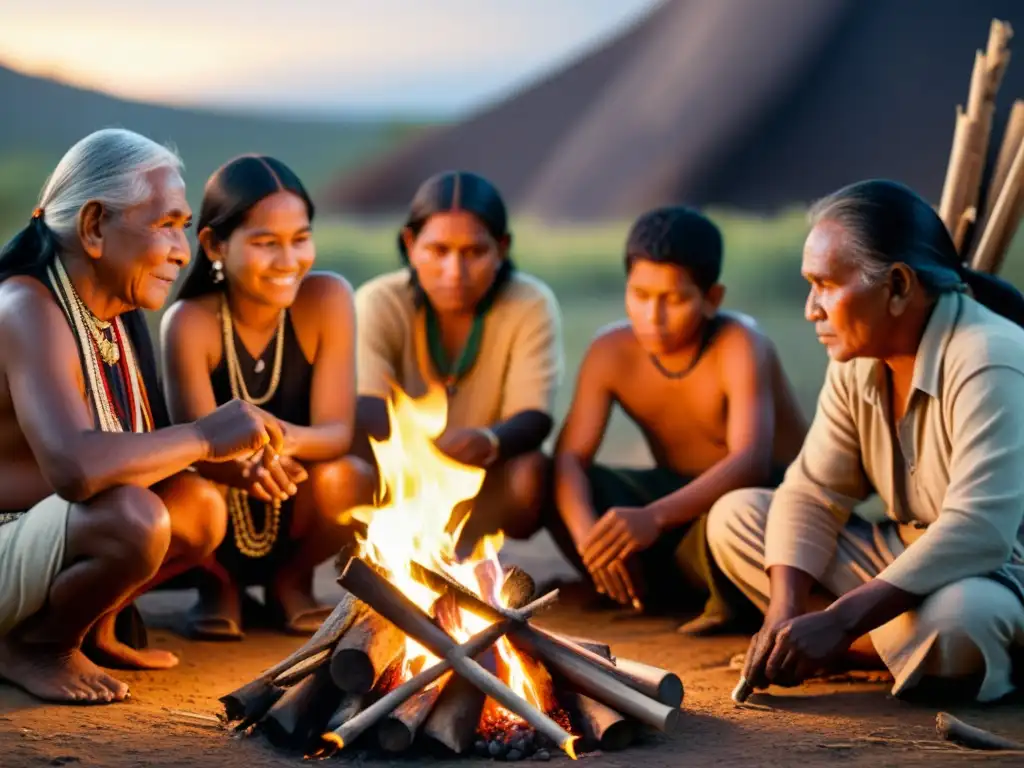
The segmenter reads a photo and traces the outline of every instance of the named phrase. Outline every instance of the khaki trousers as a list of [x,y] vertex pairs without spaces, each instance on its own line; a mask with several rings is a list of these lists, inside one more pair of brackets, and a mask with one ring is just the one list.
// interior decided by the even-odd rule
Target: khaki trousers
[[[916,610],[904,614],[869,633],[875,649],[896,680],[891,693],[896,696],[912,688],[925,676],[955,679],[978,678],[977,701],[995,701],[1014,690],[1012,652],[1024,648],[1024,606],[1013,591],[995,580],[980,576],[951,583],[927,597]],[[771,490],[745,489],[724,495],[710,511],[707,530],[709,548],[720,568],[762,612],[768,608],[769,579],[764,566],[764,548],[767,517],[773,494]],[[821,585],[837,598],[874,578],[905,549],[896,525],[874,525],[854,515],[840,535],[834,561],[821,579]]]

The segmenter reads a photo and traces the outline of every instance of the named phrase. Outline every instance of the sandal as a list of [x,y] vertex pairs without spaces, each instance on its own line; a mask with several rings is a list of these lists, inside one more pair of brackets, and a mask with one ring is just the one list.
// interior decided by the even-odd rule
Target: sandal
[[268,601],[268,609],[270,613],[273,628],[286,634],[302,636],[309,636],[316,632],[322,624],[330,615],[334,609],[330,606],[320,606],[296,612],[290,615],[286,614],[280,602],[275,599]]

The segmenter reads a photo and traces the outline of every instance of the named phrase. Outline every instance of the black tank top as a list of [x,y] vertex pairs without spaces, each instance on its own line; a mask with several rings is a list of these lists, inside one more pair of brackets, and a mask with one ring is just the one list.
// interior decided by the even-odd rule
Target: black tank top
[[[281,373],[278,387],[272,398],[260,407],[283,421],[300,426],[310,426],[310,407],[313,366],[304,356],[293,327],[290,313],[286,313]],[[234,340],[236,354],[246,388],[251,396],[258,398],[264,395],[271,382],[276,339],[272,337],[262,354],[264,364],[260,373],[256,371],[257,362],[236,334]],[[219,363],[209,376],[217,404],[222,405],[232,399],[226,350]]]

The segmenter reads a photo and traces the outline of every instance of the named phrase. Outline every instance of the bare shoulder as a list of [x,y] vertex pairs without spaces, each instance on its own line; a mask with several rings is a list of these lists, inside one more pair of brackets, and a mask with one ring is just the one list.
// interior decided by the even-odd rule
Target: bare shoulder
[[219,322],[220,294],[216,293],[189,299],[175,301],[166,311],[161,321],[161,335],[163,343],[174,343],[175,339],[189,339],[190,343],[194,343],[198,340],[206,339],[213,335],[219,337]]
[[36,279],[26,276],[16,276],[8,279],[0,285],[0,333],[7,338],[35,338],[54,323],[66,328],[66,322],[60,309],[49,290]]
[[295,301],[290,310],[294,323],[303,326],[319,326],[321,329],[343,323],[354,314],[354,291],[350,283],[341,275],[329,272],[311,272],[303,280],[299,288]]
[[640,349],[631,326],[627,320],[620,320],[600,327],[586,349],[583,367],[595,374],[604,373],[610,374],[635,361]]
[[761,329],[752,317],[741,313],[723,313],[718,314],[719,326],[711,341],[711,348],[726,362],[738,356],[763,360],[775,354],[775,348],[773,342]]
[[350,282],[344,277],[338,273],[323,271],[309,272],[300,285],[296,301],[296,307],[300,304],[316,307],[343,307],[351,305],[354,295],[354,290]]
[[77,365],[78,355],[73,336],[63,312],[47,287],[32,277],[19,276],[10,278],[0,284],[0,359],[5,370],[10,371],[12,364],[33,366],[47,360],[46,366],[58,358],[64,358]]

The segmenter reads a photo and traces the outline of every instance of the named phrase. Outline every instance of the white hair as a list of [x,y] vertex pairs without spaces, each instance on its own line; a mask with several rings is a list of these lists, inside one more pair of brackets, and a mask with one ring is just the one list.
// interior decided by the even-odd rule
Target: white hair
[[184,167],[181,159],[175,151],[137,133],[126,129],[109,128],[96,131],[80,140],[67,151],[46,182],[38,203],[43,212],[44,221],[63,247],[76,236],[79,214],[87,204],[95,200],[111,211],[119,212],[143,202],[153,193],[145,176],[154,170],[169,168],[181,175]]
[[862,281],[868,285],[878,284],[887,276],[890,266],[874,252],[868,243],[866,233],[869,225],[867,212],[862,201],[855,196],[842,194],[842,191],[825,197],[812,204],[808,213],[808,221],[812,229],[821,221],[832,221],[842,226],[848,239],[851,249],[848,255],[856,262]]

